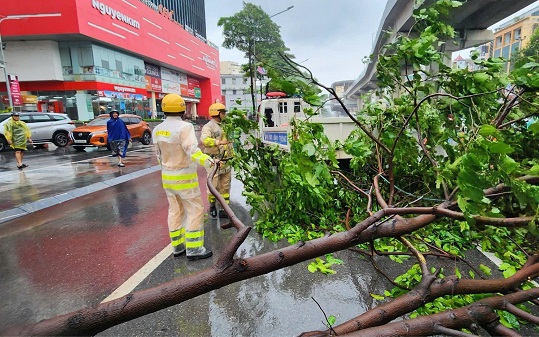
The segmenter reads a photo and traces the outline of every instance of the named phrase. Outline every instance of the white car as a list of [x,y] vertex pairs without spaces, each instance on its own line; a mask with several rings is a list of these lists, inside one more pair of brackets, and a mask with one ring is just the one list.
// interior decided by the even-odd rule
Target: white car
[[[40,145],[53,142],[57,147],[65,147],[70,142],[70,133],[75,127],[74,123],[66,114],[58,113],[32,112],[20,112],[20,120],[26,122],[32,133],[31,136],[34,145]],[[4,150],[8,147],[8,144],[4,134],[4,124],[11,119],[11,113],[0,114],[0,152]]]

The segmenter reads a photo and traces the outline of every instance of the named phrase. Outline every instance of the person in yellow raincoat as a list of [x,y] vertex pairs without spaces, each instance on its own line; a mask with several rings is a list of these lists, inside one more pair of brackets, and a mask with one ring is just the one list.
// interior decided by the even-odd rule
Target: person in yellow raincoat
[[8,143],[15,151],[15,156],[17,164],[17,168],[20,170],[29,166],[23,163],[24,151],[28,150],[27,149],[27,142],[32,143],[31,132],[26,123],[20,120],[20,114],[17,112],[13,112],[9,121],[5,123],[4,128],[4,134]]
[[[209,115],[212,119],[202,127],[200,139],[204,146],[204,152],[214,158],[225,161],[231,158],[233,154],[233,150],[232,143],[228,141],[226,135],[221,126],[221,122],[226,118],[226,106],[220,103],[214,103],[209,108]],[[227,204],[230,202],[231,175],[231,166],[221,163],[213,178],[212,183],[225,200]],[[209,213],[212,218],[216,218],[218,213],[220,218],[228,218],[223,209],[217,213],[216,200],[212,193],[208,193],[208,197],[210,205]]]
[[168,226],[174,257],[178,257],[185,252],[188,260],[206,259],[212,256],[212,252],[204,247],[204,208],[197,175],[197,164],[205,166],[208,171],[213,165],[218,163],[205,154],[199,149],[193,125],[182,120],[186,109],[185,102],[179,94],[168,94],[163,98],[161,106],[166,118],[163,122],[156,126],[152,133],[152,137],[156,152],[157,158],[162,168],[162,183],[169,203],[168,218]]

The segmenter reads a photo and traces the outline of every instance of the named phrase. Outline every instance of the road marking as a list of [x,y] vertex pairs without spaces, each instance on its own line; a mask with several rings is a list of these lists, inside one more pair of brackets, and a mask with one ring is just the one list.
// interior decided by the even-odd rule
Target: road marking
[[155,256],[142,267],[126,281],[106,298],[100,303],[103,303],[117,299],[122,297],[130,293],[164,261],[168,257],[172,254],[172,250],[170,245],[167,245],[164,249]]

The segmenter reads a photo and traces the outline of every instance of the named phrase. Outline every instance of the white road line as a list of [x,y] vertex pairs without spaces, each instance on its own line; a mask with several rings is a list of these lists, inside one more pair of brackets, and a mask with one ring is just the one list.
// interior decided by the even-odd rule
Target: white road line
[[131,292],[163,262],[166,258],[172,254],[172,250],[170,245],[167,245],[164,249],[155,256],[133,275],[119,287],[106,298],[100,303],[102,303],[117,299],[123,297]]

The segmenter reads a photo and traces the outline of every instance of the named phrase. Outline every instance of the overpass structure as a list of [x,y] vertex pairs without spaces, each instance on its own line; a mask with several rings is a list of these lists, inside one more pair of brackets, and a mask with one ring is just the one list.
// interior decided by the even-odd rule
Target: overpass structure
[[[451,15],[449,23],[455,28],[459,35],[455,40],[457,44],[450,42],[445,43],[445,52],[451,52],[483,44],[493,40],[493,32],[487,29],[501,20],[535,2],[537,0],[468,0]],[[353,83],[343,95],[349,99],[357,99],[363,94],[373,89],[377,88],[376,67],[380,50],[382,46],[399,33],[408,33],[412,28],[415,22],[412,16],[415,5],[415,0],[388,0],[377,33],[371,54],[372,58],[362,73]],[[419,7],[426,7],[433,4],[435,0],[424,0]],[[388,39],[383,33],[387,31],[395,32]]]

